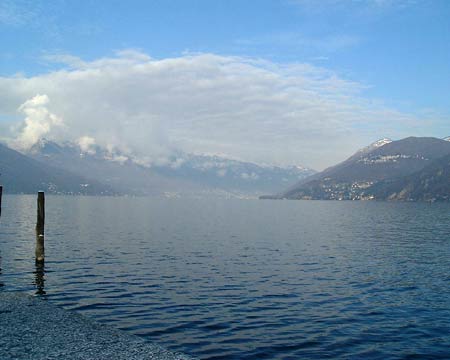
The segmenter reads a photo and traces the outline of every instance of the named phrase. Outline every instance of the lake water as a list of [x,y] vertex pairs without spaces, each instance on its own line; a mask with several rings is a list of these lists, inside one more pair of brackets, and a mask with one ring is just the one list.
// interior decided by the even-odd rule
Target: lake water
[[208,200],[47,196],[45,269],[35,269],[34,253],[35,196],[4,196],[0,230],[0,291],[20,291],[45,297],[52,302],[176,350],[207,359],[450,359],[450,204],[359,202]]

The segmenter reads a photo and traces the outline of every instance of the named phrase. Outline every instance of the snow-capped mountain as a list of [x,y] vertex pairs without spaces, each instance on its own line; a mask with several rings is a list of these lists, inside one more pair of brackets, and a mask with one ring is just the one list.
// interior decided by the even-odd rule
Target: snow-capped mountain
[[368,146],[372,148],[372,149],[377,148],[392,142],[392,140],[388,138],[383,138],[379,140],[378,140],[370,145]]
[[450,136],[443,138],[443,140],[448,141],[450,141]]
[[388,138],[382,138],[359,150],[355,155],[356,156],[361,156],[361,155],[369,153],[374,150],[392,142],[392,140]]
[[450,143],[441,139],[425,137],[410,137],[400,140],[387,142],[388,138],[381,140],[359,151],[343,162],[305,179],[276,197],[295,199],[331,199],[352,200],[365,199],[371,196],[376,197],[375,193],[370,193],[370,189],[378,183],[385,182],[392,182],[397,179],[409,177],[421,171],[434,162],[450,154]]
[[160,174],[171,177],[181,177],[197,183],[224,189],[230,189],[241,190],[246,192],[265,191],[281,186],[286,186],[314,173],[312,170],[299,166],[282,167],[276,166],[263,165],[231,159],[215,155],[204,155],[180,154],[177,156],[172,157],[167,165],[157,166],[153,166],[153,169]]
[[183,194],[221,192],[227,192],[241,195],[246,194],[257,195],[262,193],[273,192],[290,185],[314,173],[313,170],[299,166],[284,167],[263,165],[231,159],[215,155],[196,155],[179,152],[165,158],[153,162],[127,154],[102,148],[98,146],[92,146],[82,149],[79,145],[71,143],[58,144],[48,140],[42,139],[29,150],[28,154],[35,159],[108,184],[121,191],[132,194],[159,194],[170,193]]
[[5,193],[35,193],[41,190],[51,194],[93,195],[115,195],[120,193],[109,186],[81,175],[37,161],[0,143],[0,182],[4,187]]

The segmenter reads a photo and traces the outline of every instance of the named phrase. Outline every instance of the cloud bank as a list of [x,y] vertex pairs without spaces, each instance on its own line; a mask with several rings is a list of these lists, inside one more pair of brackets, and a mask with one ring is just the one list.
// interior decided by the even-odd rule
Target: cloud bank
[[49,103],[49,99],[47,95],[37,95],[32,98],[24,102],[18,109],[18,111],[26,116],[22,123],[16,127],[17,137],[12,142],[13,146],[20,150],[27,150],[35,144],[40,139],[44,137],[52,131],[55,128],[63,125],[62,119],[49,111],[47,107]]
[[156,161],[178,150],[199,153],[218,153],[249,161],[282,164],[302,164],[319,169],[338,161],[369,141],[384,136],[395,137],[396,128],[410,126],[417,120],[413,116],[396,111],[363,97],[364,86],[341,78],[331,71],[306,64],[278,64],[257,59],[207,54],[188,54],[175,58],[154,59],[141,52],[128,50],[111,57],[88,61],[66,55],[52,56],[49,60],[62,62],[62,69],[39,75],[0,78],[0,115],[15,117],[18,112],[26,117],[13,128],[15,147],[26,148],[43,136],[60,141],[74,141],[89,150],[94,144],[128,153],[133,153],[149,162]]

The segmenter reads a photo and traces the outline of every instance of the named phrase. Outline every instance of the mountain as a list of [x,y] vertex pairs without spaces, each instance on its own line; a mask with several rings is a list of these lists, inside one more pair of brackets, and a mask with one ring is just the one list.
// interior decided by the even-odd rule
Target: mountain
[[157,173],[172,178],[180,178],[187,179],[195,183],[208,187],[218,188],[226,190],[238,190],[247,193],[264,193],[270,191],[275,191],[280,188],[296,182],[316,172],[310,169],[298,166],[292,166],[286,167],[263,165],[235,160],[213,155],[203,155],[179,154],[172,158],[170,165],[158,166],[152,167]]
[[98,181],[112,187],[125,194],[140,195],[155,195],[159,194],[163,191],[169,191],[169,189],[190,189],[194,188],[185,182],[180,184],[160,176],[137,164],[121,154],[112,153],[97,147],[86,152],[81,150],[77,145],[71,144],[58,144],[54,142],[43,139],[38,142],[26,154],[36,160],[67,171]]
[[[390,141],[386,138],[359,151],[343,162],[301,181],[281,194],[274,196],[274,198],[301,199],[350,200],[370,199],[376,196],[369,190],[381,181],[389,181],[406,177],[423,170],[435,160],[450,154],[450,142],[441,139],[422,137],[409,137],[398,141]],[[381,192],[377,195],[381,197]]]
[[413,174],[398,179],[382,181],[372,186],[368,192],[375,199],[413,201],[450,201],[450,154],[433,161],[423,169]]
[[368,154],[373,151],[383,146],[392,142],[392,140],[388,138],[383,138],[381,139],[376,141],[368,146],[365,147],[361,149],[351,157],[349,158],[351,159],[358,158],[362,156],[363,155]]
[[35,193],[40,190],[55,194],[83,194],[87,195],[98,194],[117,194],[117,192],[111,187],[75,174],[62,169],[56,168],[35,160],[5,146],[0,143],[0,183],[3,185],[5,193]]
[[262,193],[273,192],[280,188],[296,182],[314,173],[311,169],[293,166],[289,167],[268,166],[245,162],[212,155],[193,155],[179,152],[168,157],[163,163],[153,164],[144,162],[132,156],[118,152],[112,152],[98,146],[92,147],[87,151],[83,151],[78,145],[71,143],[60,144],[47,140],[41,140],[26,154],[35,159],[59,168],[64,169],[109,185],[125,193],[139,195],[163,195],[174,196],[185,195],[256,196]]

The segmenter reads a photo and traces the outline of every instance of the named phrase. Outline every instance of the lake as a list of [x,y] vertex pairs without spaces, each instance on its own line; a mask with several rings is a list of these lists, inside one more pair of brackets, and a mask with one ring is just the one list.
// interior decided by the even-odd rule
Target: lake
[[46,268],[36,268],[34,260],[36,196],[4,196],[0,230],[0,291],[21,291],[43,297],[55,303],[167,347],[205,359],[450,359],[450,204],[366,202],[219,200],[46,196]]

